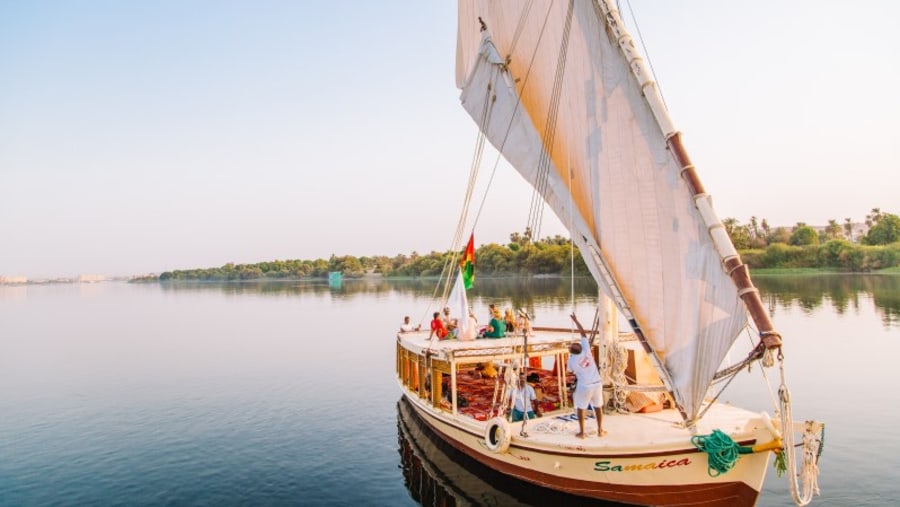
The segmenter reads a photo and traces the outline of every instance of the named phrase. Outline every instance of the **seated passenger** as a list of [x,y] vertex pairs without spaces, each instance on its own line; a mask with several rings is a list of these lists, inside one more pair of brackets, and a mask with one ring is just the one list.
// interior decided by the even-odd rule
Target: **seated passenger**
[[478,332],[477,327],[478,325],[473,313],[469,309],[469,314],[466,325],[465,329],[459,333],[459,339],[465,341],[474,340]]
[[458,320],[450,317],[450,308],[446,306],[443,310],[443,315],[442,319],[444,326],[447,330],[448,338],[452,339],[457,338],[457,332]]
[[511,308],[506,308],[504,316],[504,321],[506,325],[506,331],[510,333],[514,333],[516,329],[517,324],[516,319]]
[[530,319],[528,315],[524,310],[520,309],[518,312],[518,317],[516,327],[518,329],[525,334],[529,336],[533,336],[532,329]]
[[505,337],[506,331],[506,326],[504,321],[497,318],[493,316],[490,321],[482,336],[485,338],[501,338]]
[[486,363],[477,363],[475,369],[474,378],[485,378],[492,379],[497,377],[497,371],[491,361]]
[[[533,372],[528,375],[526,380],[531,387],[535,390],[538,402],[542,401],[544,396],[543,389],[541,383],[540,374]],[[541,358],[537,358],[529,358],[532,359],[536,359],[540,362]]]
[[434,317],[431,323],[431,332],[429,335],[429,339],[432,339],[436,335],[439,340],[444,340],[447,336],[447,331],[440,316],[440,312],[434,312],[433,317]]
[[417,325],[415,326],[411,324],[410,316],[405,316],[403,323],[400,327],[400,332],[403,333],[408,332],[419,331],[422,325]]

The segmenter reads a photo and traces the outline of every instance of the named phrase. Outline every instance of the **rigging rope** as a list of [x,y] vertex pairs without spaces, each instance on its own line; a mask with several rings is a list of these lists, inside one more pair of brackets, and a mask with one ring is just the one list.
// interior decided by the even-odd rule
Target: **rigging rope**
[[[764,347],[763,342],[758,342],[748,356],[740,362],[717,372],[713,378],[712,383],[715,384],[725,381],[725,383],[701,411],[698,415],[695,420],[700,420],[713,405],[736,377],[738,373],[745,368],[749,371],[754,361],[759,361],[762,367],[760,369],[764,377],[766,385],[768,389],[773,402],[773,406],[778,406],[774,402],[774,398],[765,368],[772,366],[765,361],[767,357],[772,358],[767,348],[761,352]],[[752,338],[749,334],[749,326],[747,330],[752,345],[753,342]]]
[[[610,352],[612,359],[612,366],[610,369],[610,377],[613,388],[613,407],[617,413],[625,414],[630,413],[626,407],[627,395],[626,388],[635,388],[638,386],[628,386],[628,380],[625,373],[628,355],[624,347],[620,346],[617,335],[614,339],[614,346]],[[662,386],[664,391],[666,386]]]
[[[510,47],[509,54],[513,53],[523,30],[525,26],[525,21],[532,7],[534,2],[533,0],[529,0],[524,8],[521,13],[512,40]],[[506,61],[509,63],[509,60]]]
[[[791,494],[795,504],[801,507],[809,504],[814,496],[819,494],[818,481],[818,460],[823,449],[824,435],[824,425],[822,425],[821,433],[817,436],[814,431],[814,422],[807,421],[802,440],[802,450],[803,458],[800,472],[798,474],[795,452],[795,444],[790,394],[785,382],[783,355],[779,351],[778,358],[780,363],[781,377],[782,382],[779,391],[782,433],[784,444],[783,452],[786,469],[791,472],[788,478]],[[802,484],[798,484],[798,478]]]
[[633,24],[637,33],[640,43],[651,73],[652,79],[657,83],[656,87],[664,106],[667,108],[667,106],[661,87],[657,78],[650,58],[650,54],[645,44],[630,1],[626,0]]
[[535,177],[528,227],[532,232],[532,238],[540,238],[540,225],[542,221],[544,207],[543,200],[547,192],[550,168],[552,167],[552,153],[558,121],[559,106],[561,101],[562,84],[564,79],[574,6],[574,2],[570,0],[567,11],[561,44],[559,50],[547,118],[547,122],[543,134],[543,148]]
[[572,174],[570,164],[567,164],[568,168],[567,167],[569,190],[569,203],[570,213],[569,222],[570,264],[570,300],[572,303],[572,313],[575,312],[575,253],[574,239],[571,231],[574,230],[574,204],[572,194]]
[[[553,6],[551,2],[547,8],[542,25],[524,76],[521,80],[520,92],[516,93],[516,103],[499,147],[487,186],[488,190],[492,183],[501,159],[504,148],[511,132],[516,116],[520,111],[522,91],[526,89],[537,54],[537,51],[541,44]],[[555,117],[558,111],[559,99],[558,82],[561,83],[561,76],[565,61],[573,11],[573,1],[570,0],[566,21],[563,44],[560,50],[561,60],[558,60],[557,76],[554,83],[555,106],[551,103],[551,117]],[[527,18],[533,5],[533,0],[527,3],[520,16],[512,42],[506,57],[506,62],[502,66],[502,70],[508,71],[508,65],[511,61],[511,54],[518,42]],[[533,194],[532,209],[529,213],[529,224],[539,224],[542,219],[543,209],[535,210],[535,197]],[[541,179],[540,175],[535,182],[535,195],[540,196],[546,187],[546,175]],[[476,223],[481,214],[487,199],[487,189],[484,194],[476,214]],[[537,227],[527,226],[525,235],[530,238],[538,235]],[[485,122],[480,130],[484,131],[487,124]],[[555,118],[551,129],[555,132]],[[554,134],[550,133],[548,139],[552,140]],[[512,79],[512,82],[517,83],[518,79]],[[541,162],[545,163],[546,155]],[[545,129],[545,138],[548,133]],[[539,183],[544,179],[544,184]]]
[[[781,384],[778,391],[778,401],[775,402],[768,376],[765,370],[771,365],[775,358],[772,352],[764,348],[763,342],[759,342],[751,353],[739,363],[719,372],[715,376],[715,382],[727,378],[726,384],[700,414],[697,419],[702,417],[729,385],[739,371],[751,365],[753,361],[759,361],[761,371],[775,406],[776,414],[781,420],[781,437],[783,441],[783,449],[777,453],[773,464],[779,476],[785,471],[790,471],[788,479],[792,498],[797,506],[802,507],[808,505],[814,496],[819,494],[818,481],[818,460],[824,448],[824,424],[819,426],[813,421],[806,422],[801,445],[802,459],[799,472],[795,454],[795,439],[791,406],[791,397],[785,381],[784,357],[780,347],[776,353],[781,377]],[[716,469],[720,473],[724,473],[718,468],[728,467],[726,458],[714,457],[710,454],[710,470]],[[713,450],[725,456],[730,456],[732,452],[720,447],[718,440],[712,440]]]
[[[480,203],[475,222],[477,223],[487,199],[487,194],[495,176],[505,147],[513,127],[516,116],[520,113],[521,93],[516,93],[516,103],[508,123],[502,140],[499,146],[497,155],[494,162],[485,192]],[[532,71],[538,48],[543,38],[551,10],[553,5],[550,3],[538,36],[534,51],[529,62],[524,76],[521,82],[521,90],[525,89]],[[527,15],[530,10],[530,3],[527,9],[520,17],[519,24],[523,26]],[[511,61],[509,52],[506,58],[506,63],[499,70],[508,71],[507,64]],[[487,124],[485,123],[484,127],[480,129],[483,134]],[[498,72],[492,82],[499,77],[499,71]],[[510,76],[513,83],[518,82]],[[515,43],[519,42],[516,38]]]
[[[450,254],[446,259],[442,268],[440,277],[432,297],[432,301],[436,300],[439,287],[444,286],[441,298],[442,303],[447,300],[452,285],[451,281],[461,254],[460,249],[467,219],[470,209],[478,174],[482,161],[486,139],[485,131],[490,121],[496,97],[491,82],[485,91],[487,98],[484,103],[479,124],[479,130],[476,140],[471,163],[468,181],[462,207],[450,249]],[[482,202],[471,226],[473,231],[477,224],[484,202]],[[430,307],[426,311],[426,318]],[[461,318],[468,318],[464,314]],[[447,283],[441,283],[446,279]]]
[[[522,309],[519,309],[519,314],[522,319],[521,330],[523,342],[522,343],[522,372],[519,374],[527,379],[528,372],[529,364],[528,338],[531,327],[530,322],[530,318],[526,312]],[[529,436],[526,432],[526,426],[529,419],[527,410],[526,410],[523,418],[523,422],[520,435],[524,437]],[[526,394],[523,391],[523,406],[527,409],[528,403]],[[518,386],[518,382],[514,385]],[[523,390],[527,392],[527,388]]]

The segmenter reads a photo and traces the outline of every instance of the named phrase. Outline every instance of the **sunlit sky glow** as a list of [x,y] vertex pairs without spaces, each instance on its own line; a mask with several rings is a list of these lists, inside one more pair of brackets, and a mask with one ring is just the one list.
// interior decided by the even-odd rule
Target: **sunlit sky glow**
[[[453,2],[207,2],[0,1],[0,275],[38,277],[86,274],[127,275],[279,259],[312,259],[340,255],[391,255],[449,249],[460,212],[475,141],[475,125],[462,110],[454,83],[456,8]],[[824,224],[830,219],[862,221],[872,207],[898,214],[900,190],[900,57],[900,2],[865,0],[853,3],[833,1],[751,2],[631,0],[632,6],[668,107],[721,218],[766,218],[771,225]],[[476,229],[476,243],[501,242],[526,225],[532,191],[510,167],[500,163],[489,203]],[[564,233],[558,222],[548,217],[542,235]],[[630,22],[629,3],[621,2],[625,18]]]

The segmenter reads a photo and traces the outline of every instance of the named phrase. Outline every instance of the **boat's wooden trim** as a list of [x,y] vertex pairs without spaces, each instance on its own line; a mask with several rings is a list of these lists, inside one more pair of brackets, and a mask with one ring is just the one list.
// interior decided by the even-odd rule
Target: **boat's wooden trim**
[[[582,452],[576,453],[555,449],[552,451],[530,446],[526,449],[531,452],[548,455],[561,456],[584,457],[602,459],[635,458],[646,458],[664,456],[673,456],[698,453],[703,452],[695,447],[662,451],[630,453],[586,453]],[[460,431],[466,433],[477,438],[481,438],[483,434],[463,427],[456,427]],[[739,446],[753,446],[757,443],[756,439],[749,439],[736,442]],[[514,442],[513,442],[510,448],[526,448]]]
[[485,454],[479,453],[460,443],[422,419],[412,402],[403,398],[410,408],[415,422],[436,445],[443,444],[496,471],[518,479],[527,481],[536,485],[580,496],[639,505],[650,505],[680,507],[739,507],[755,505],[759,492],[741,481],[710,484],[656,485],[641,486],[614,484],[554,476],[523,467],[513,465]]

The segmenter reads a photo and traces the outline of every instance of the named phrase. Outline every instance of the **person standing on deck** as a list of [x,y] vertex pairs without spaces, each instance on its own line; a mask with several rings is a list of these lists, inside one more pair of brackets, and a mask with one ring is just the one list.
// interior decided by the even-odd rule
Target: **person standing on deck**
[[536,393],[533,387],[527,382],[524,374],[521,374],[515,387],[510,390],[510,397],[512,402],[511,421],[516,422],[521,421],[527,415],[528,419],[533,419],[537,416],[541,415],[539,409],[532,403],[538,400]]
[[579,432],[575,435],[580,438],[585,438],[585,431],[584,427],[585,411],[590,403],[593,407],[598,425],[598,436],[603,437],[606,433],[602,426],[603,386],[602,379],[591,352],[590,343],[582,326],[573,312],[571,316],[581,335],[580,343],[572,343],[569,348],[570,354],[567,365],[568,369],[576,374],[577,383],[573,396],[573,402],[576,408],[579,425]]

